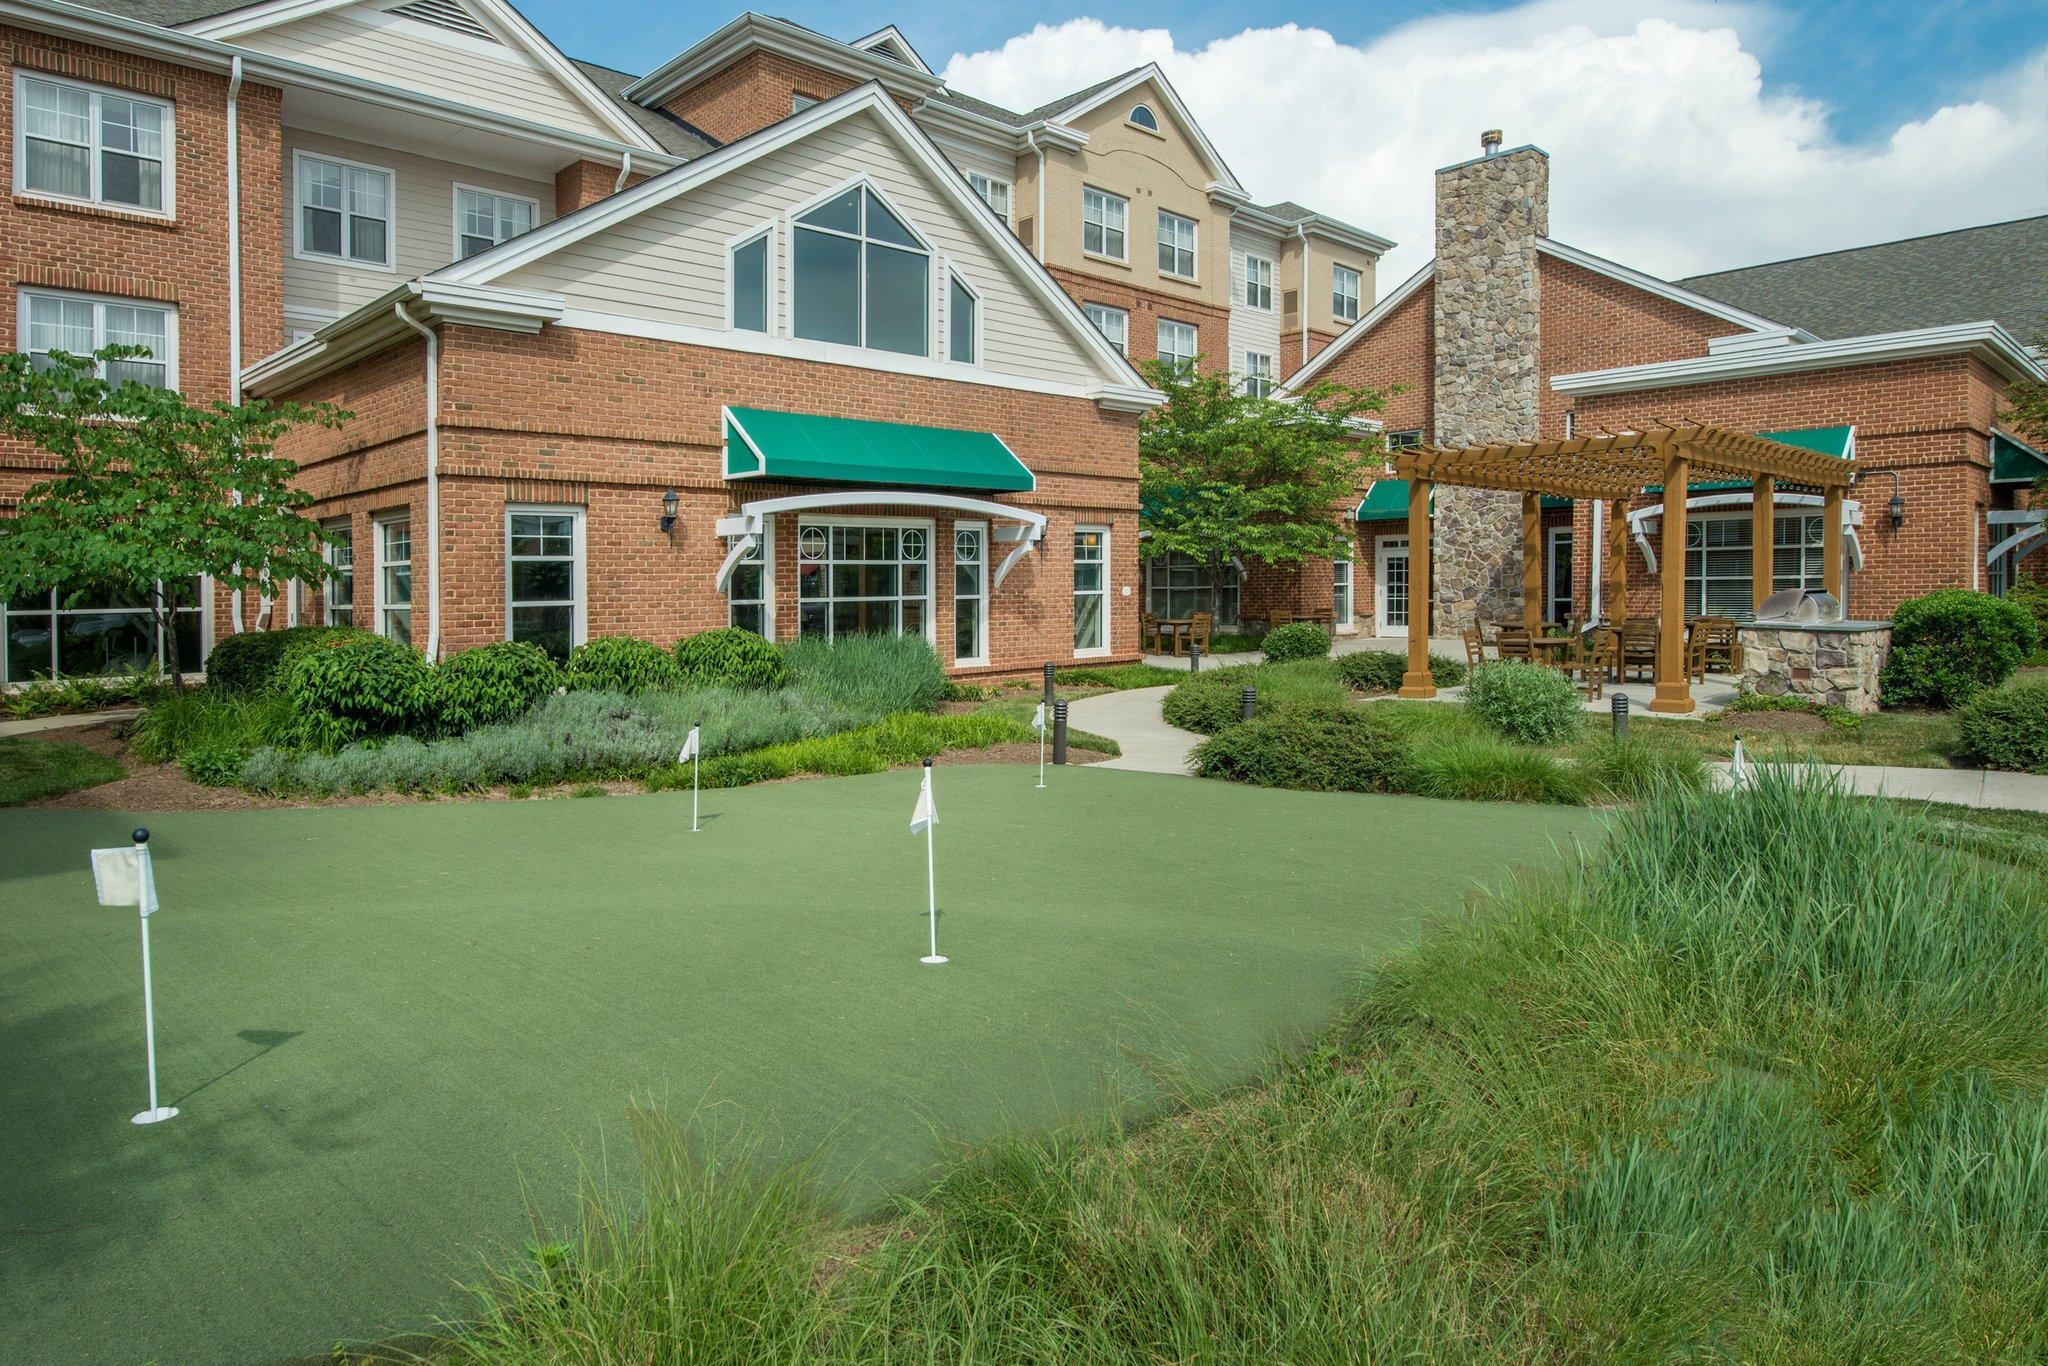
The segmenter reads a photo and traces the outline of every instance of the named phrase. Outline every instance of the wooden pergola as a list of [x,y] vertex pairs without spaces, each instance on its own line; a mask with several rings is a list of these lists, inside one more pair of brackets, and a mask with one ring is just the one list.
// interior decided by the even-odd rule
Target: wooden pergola
[[1845,459],[1705,423],[1658,420],[1564,439],[1461,447],[1418,446],[1391,453],[1392,474],[1408,481],[1410,655],[1399,695],[1416,699],[1435,696],[1427,658],[1431,591],[1431,493],[1436,484],[1520,493],[1524,562],[1524,617],[1533,635],[1541,627],[1541,497],[1545,494],[1614,503],[1605,531],[1605,616],[1617,627],[1626,617],[1626,510],[1631,499],[1662,483],[1661,610],[1652,711],[1683,714],[1695,708],[1684,657],[1684,577],[1687,493],[1694,476],[1752,482],[1753,596],[1758,607],[1772,592],[1774,500],[1779,483],[1818,489],[1823,497],[1823,585],[1828,594],[1842,596],[1843,504],[1854,466]]

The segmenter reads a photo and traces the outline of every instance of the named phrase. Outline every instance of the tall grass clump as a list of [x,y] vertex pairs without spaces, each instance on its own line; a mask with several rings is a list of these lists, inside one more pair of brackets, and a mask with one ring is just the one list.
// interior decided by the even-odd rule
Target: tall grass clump
[[793,686],[810,690],[874,719],[896,712],[933,710],[945,693],[945,671],[931,645],[920,636],[854,635],[839,637],[829,642],[816,638],[802,638],[783,646]]
[[1416,795],[1455,800],[1521,802],[1575,805],[1585,801],[1585,791],[1574,769],[1550,753],[1518,745],[1488,734],[1444,735],[1415,744],[1406,769],[1406,790]]

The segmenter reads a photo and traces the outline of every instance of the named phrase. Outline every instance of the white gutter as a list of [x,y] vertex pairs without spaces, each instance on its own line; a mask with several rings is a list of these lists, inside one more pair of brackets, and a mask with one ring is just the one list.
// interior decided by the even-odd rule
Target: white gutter
[[1034,237],[1034,253],[1042,266],[1045,261],[1044,241],[1046,234],[1045,212],[1046,196],[1046,164],[1044,148],[1038,144],[1036,127],[1026,130],[1025,135],[1027,146],[1036,153],[1037,164],[1036,187],[1037,204]]
[[2006,380],[2041,379],[2048,376],[2019,343],[1997,323],[1988,320],[1835,340],[1787,345],[1553,376],[1549,385],[1554,392],[1573,395],[1629,392],[1739,378],[1785,374],[1941,355],[1963,354],[1976,356]]
[[430,663],[438,663],[440,656],[440,540],[438,472],[438,336],[433,329],[419,322],[407,310],[406,301],[402,298],[393,303],[394,314],[400,322],[417,332],[426,340],[426,443],[428,626],[426,657]]
[[[241,402],[242,341],[239,188],[239,92],[243,82],[242,57],[238,54],[231,57],[226,106],[227,233],[229,324],[230,402],[238,406]],[[244,627],[242,592],[238,587],[231,601],[231,623],[234,634],[242,634]],[[260,599],[258,623],[260,628],[267,620],[271,603],[266,593]],[[233,500],[238,504],[242,501],[237,490]]]
[[1302,264],[1303,270],[1300,312],[1303,334],[1301,346],[1301,363],[1304,368],[1311,358],[1309,328],[1310,276],[1310,247],[1305,224],[1297,224],[1297,233],[1302,249]]

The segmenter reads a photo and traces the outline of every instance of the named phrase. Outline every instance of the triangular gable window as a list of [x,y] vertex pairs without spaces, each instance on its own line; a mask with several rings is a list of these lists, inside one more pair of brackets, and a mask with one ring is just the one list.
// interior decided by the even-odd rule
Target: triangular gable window
[[929,308],[930,256],[926,245],[870,187],[857,184],[797,216],[793,248],[794,333],[799,338],[919,356],[931,355]]

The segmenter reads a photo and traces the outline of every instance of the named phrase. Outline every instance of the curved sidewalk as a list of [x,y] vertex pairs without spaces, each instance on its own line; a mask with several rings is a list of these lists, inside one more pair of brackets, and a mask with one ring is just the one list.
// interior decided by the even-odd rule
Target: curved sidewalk
[[1117,740],[1122,755],[1095,767],[1184,775],[1191,772],[1191,750],[1205,737],[1169,725],[1161,718],[1161,703],[1171,687],[1155,687],[1112,692],[1073,701],[1068,708],[1071,726]]

